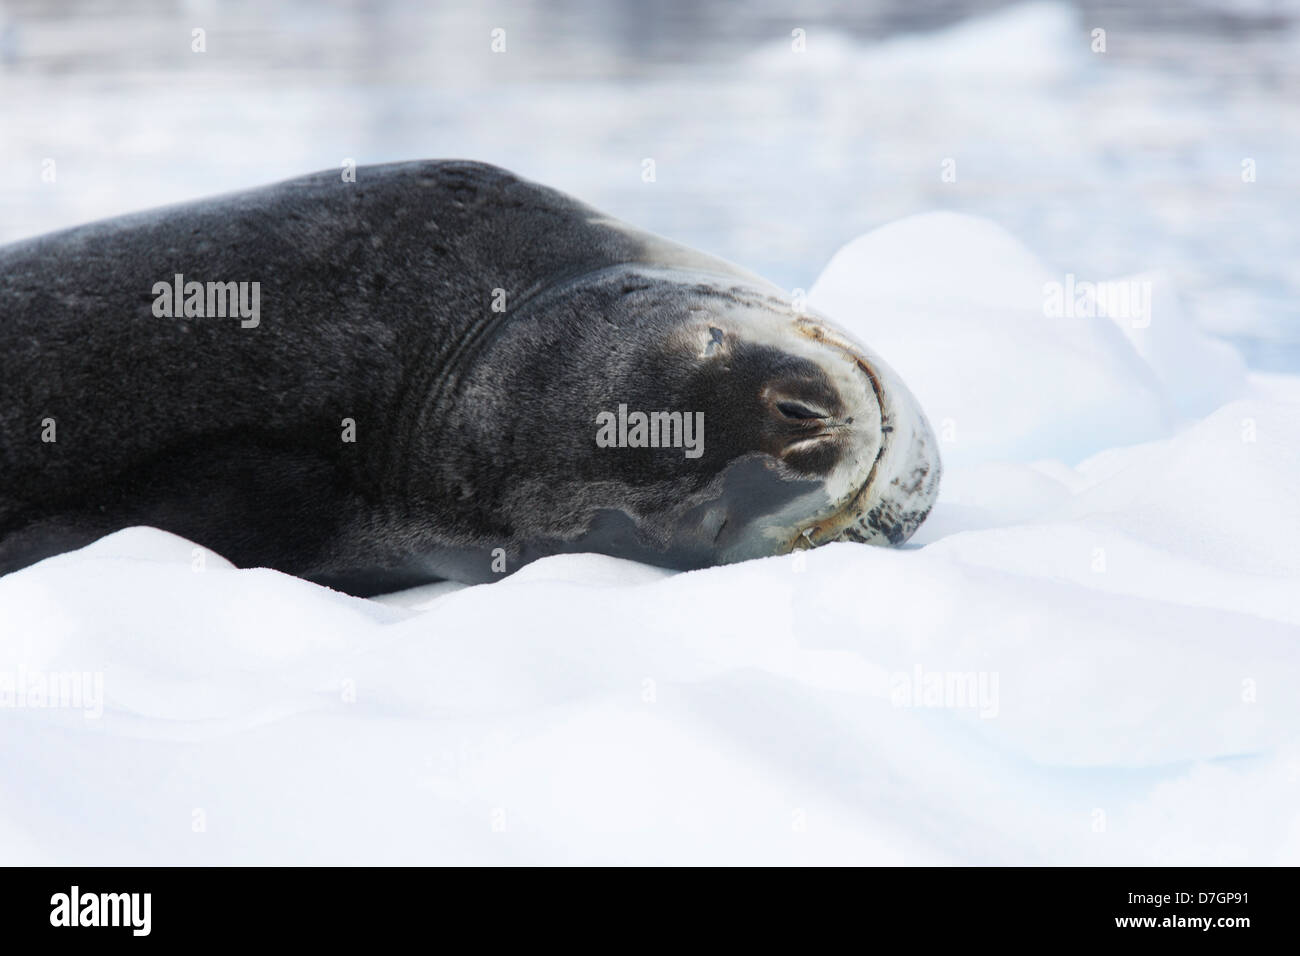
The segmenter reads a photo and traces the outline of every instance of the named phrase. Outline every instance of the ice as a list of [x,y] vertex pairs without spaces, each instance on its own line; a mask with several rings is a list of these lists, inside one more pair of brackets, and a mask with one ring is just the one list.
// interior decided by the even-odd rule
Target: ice
[[786,73],[810,72],[841,79],[846,72],[864,80],[934,81],[938,72],[948,78],[992,84],[1033,82],[1046,84],[1068,78],[1083,67],[1088,47],[1070,6],[1055,2],[1032,2],[1019,4],[930,33],[897,36],[879,44],[864,55],[858,43],[832,30],[816,31],[805,39],[806,58],[791,58],[791,41],[784,39],[765,46],[750,57],[751,67]]
[[1074,461],[1115,443],[1131,443],[1164,434],[1175,421],[1175,409],[1154,368],[1133,347],[1116,323],[1093,318],[1047,315],[1045,288],[1053,281],[1065,286],[1013,238],[988,221],[951,213],[927,213],[887,225],[850,243],[834,256],[809,293],[808,304],[834,319],[888,360],[921,401],[944,444],[944,459],[954,466],[993,458],[1023,460],[1048,457]]
[[1228,344],[1198,330],[1186,317],[1186,309],[1169,276],[1164,273],[1149,273],[1113,280],[1116,286],[1135,288],[1148,287],[1150,299],[1150,316],[1139,318],[1110,315],[1141,357],[1147,362],[1162,388],[1178,412],[1185,415],[1204,415],[1230,399],[1242,394],[1245,388],[1246,366],[1239,353]]
[[[1104,315],[1062,321],[1042,314],[1042,287],[1051,275],[1017,242],[992,223],[942,214],[905,219],[853,242],[833,258],[811,299],[896,364],[936,422],[955,419],[942,498],[912,546],[897,550],[839,543],[798,555],[679,575],[595,554],[548,558],[488,586],[437,584],[368,602],[265,569],[240,570],[194,544],[153,529],[134,528],[0,579],[0,675],[102,675],[102,709],[5,706],[1,711],[0,862],[66,864],[269,863],[1300,863],[1300,588],[1300,449],[1300,379],[1244,375],[1234,353],[1157,307],[1142,337]],[[1211,397],[1220,405],[1195,418],[1188,411]]]

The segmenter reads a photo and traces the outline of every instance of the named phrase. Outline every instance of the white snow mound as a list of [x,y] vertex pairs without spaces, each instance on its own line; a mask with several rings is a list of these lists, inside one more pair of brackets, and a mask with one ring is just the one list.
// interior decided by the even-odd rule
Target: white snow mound
[[1172,283],[1160,276],[1083,279],[1068,273],[1053,274],[1013,237],[986,220],[952,213],[927,213],[891,223],[857,239],[836,253],[809,293],[808,305],[854,333],[900,373],[925,409],[942,442],[945,461],[954,466],[984,461],[1056,458],[1072,464],[1104,448],[1156,438],[1246,392],[1245,367],[1233,348],[1196,330],[1185,320]]

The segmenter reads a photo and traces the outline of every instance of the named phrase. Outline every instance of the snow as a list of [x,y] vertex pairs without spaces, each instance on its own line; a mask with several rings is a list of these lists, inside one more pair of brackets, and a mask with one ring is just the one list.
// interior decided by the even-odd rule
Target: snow
[[890,362],[922,403],[946,444],[945,461],[958,465],[994,457],[1067,457],[1160,436],[1172,425],[1170,401],[1153,367],[1136,352],[1117,323],[1086,318],[1046,316],[1044,288],[1051,282],[1067,283],[1036,262],[1032,254],[990,222],[954,213],[927,213],[887,225],[852,242],[835,255],[809,292],[808,305],[839,320]]
[[1043,312],[1043,283],[1060,280],[993,223],[939,213],[903,220],[852,242],[829,262],[809,299],[885,355],[911,385],[944,438],[948,469],[940,503],[911,546],[895,550],[840,543],[802,554],[680,575],[594,554],[547,558],[489,586],[433,585],[371,601],[353,598],[265,569],[237,570],[218,556],[156,529],[131,529],[0,579],[0,675],[102,675],[102,698],[95,707],[8,706],[0,711],[0,862],[59,864],[333,863],[1300,863],[1300,590],[1300,447],[1300,378],[1246,374],[1234,352],[1182,322],[1169,281],[1157,279],[1150,326],[1137,331],[1109,317],[1054,319]]

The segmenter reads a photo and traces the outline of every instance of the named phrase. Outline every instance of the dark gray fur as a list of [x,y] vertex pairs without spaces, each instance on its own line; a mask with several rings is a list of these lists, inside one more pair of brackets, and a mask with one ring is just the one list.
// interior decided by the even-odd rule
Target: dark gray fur
[[[494,547],[506,550],[508,567],[556,550],[601,550],[675,567],[706,566],[732,534],[807,488],[829,463],[776,464],[761,452],[783,426],[758,414],[755,392],[774,370],[819,389],[817,368],[766,349],[738,347],[728,357],[728,375],[664,344],[702,298],[764,303],[766,292],[720,261],[721,282],[688,272],[669,282],[656,271],[688,251],[650,236],[591,221],[600,214],[555,191],[478,162],[428,161],[360,168],[353,184],[332,170],[253,191],[111,219],[0,248],[0,572],[10,571],[128,525],[153,525],[192,539],[243,566],[267,566],[364,594],[443,577],[489,581]],[[638,409],[705,410],[708,422],[704,457],[686,460],[679,449],[628,449],[596,455],[594,415],[621,402]],[[236,318],[156,318],[152,287],[179,272],[194,281],[260,281],[261,326],[244,330]],[[356,419],[357,442],[341,442],[343,418]],[[506,289],[508,312],[491,311],[493,289]],[[57,443],[41,442],[42,420],[56,421]]]

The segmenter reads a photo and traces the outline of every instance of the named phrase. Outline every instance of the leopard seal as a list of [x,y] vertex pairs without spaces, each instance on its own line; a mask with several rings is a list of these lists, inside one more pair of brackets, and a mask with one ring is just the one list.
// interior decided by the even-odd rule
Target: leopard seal
[[0,247],[0,572],[9,572],[127,526],[150,525],[181,535],[244,567],[265,566],[363,596],[439,579],[487,582],[547,554],[595,551],[677,569],[703,568],[843,540],[898,545],[923,521],[937,496],[941,467],[934,435],[914,397],[883,361],[825,319],[798,311],[780,289],[733,265],[622,223],[556,191],[482,162],[419,161],[360,167],[353,182],[331,170],[248,191],[119,217]]

